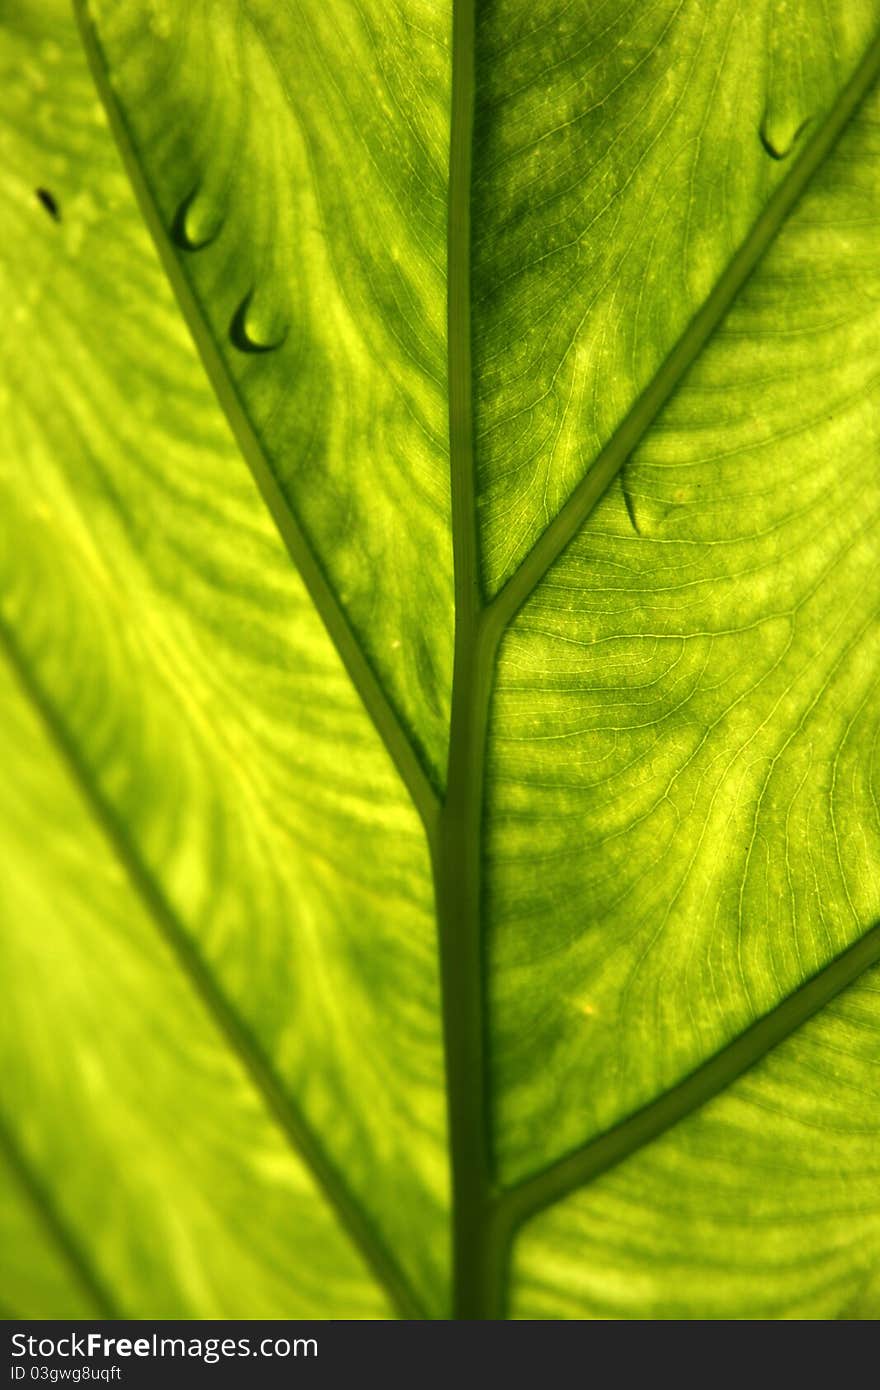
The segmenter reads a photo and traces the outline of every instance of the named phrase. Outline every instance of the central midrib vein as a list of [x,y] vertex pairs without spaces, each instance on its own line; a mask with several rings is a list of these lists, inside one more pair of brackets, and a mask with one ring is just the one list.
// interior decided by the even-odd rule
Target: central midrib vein
[[490,1170],[488,1098],[484,1041],[484,971],[480,922],[480,873],[483,765],[491,661],[486,660],[480,640],[483,605],[478,571],[473,438],[470,290],[470,215],[474,85],[474,0],[454,0],[447,266],[449,436],[456,623],[447,786],[432,850],[440,955],[451,1177],[453,1317],[484,1318],[486,1293],[500,1283],[485,1266],[490,1205]]

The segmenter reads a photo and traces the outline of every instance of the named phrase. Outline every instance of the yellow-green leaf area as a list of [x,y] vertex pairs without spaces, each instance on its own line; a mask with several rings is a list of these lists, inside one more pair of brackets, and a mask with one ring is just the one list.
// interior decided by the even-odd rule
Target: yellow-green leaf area
[[[428,1305],[442,1306],[445,1281],[445,1125],[432,896],[422,825],[279,539],[195,356],[144,229],[65,6],[35,6],[2,32],[5,101],[0,121],[5,205],[0,292],[12,306],[0,436],[2,622],[5,647],[47,720],[81,798],[79,817],[99,832],[178,966],[218,1035],[216,1047],[256,1077],[265,1107],[279,1112],[289,1148],[301,1139],[382,1267]],[[25,1027],[6,1038],[8,1067],[25,1091],[30,1061]],[[32,1010],[41,996],[37,979],[15,974],[11,988]],[[96,1168],[106,1188],[123,1154],[121,1137]],[[128,1215],[132,1230],[149,1223],[154,1187]],[[33,191],[38,178],[56,198],[61,220],[50,216]],[[59,904],[53,927],[75,952],[76,935]],[[81,1016],[87,1006],[90,953],[83,947]],[[168,1092],[184,1102],[190,1082],[168,1075]],[[139,1066],[145,1049],[132,1038],[125,1066]],[[51,859],[38,885],[52,903]],[[4,906],[5,931],[16,925],[16,912]],[[90,891],[84,850],[82,894]]]

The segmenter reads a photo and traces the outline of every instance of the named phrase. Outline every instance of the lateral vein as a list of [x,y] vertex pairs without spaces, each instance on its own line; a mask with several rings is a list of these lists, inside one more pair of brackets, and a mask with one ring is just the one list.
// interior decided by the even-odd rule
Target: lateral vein
[[508,1241],[523,1221],[602,1175],[714,1098],[750,1069],[880,960],[880,922],[806,982],[680,1082],[652,1102],[570,1154],[502,1192],[497,1197],[497,1217]]
[[100,1317],[113,1320],[119,1317],[114,1301],[93,1267],[86,1253],[58,1210],[53,1195],[36,1172],[4,1119],[0,1115],[0,1148],[35,1213],[80,1287],[95,1306]]
[[880,39],[878,35],[828,115],[772,196],[716,284],[654,376],[552,522],[489,605],[487,614],[497,632],[503,631],[583,525],[666,404],[686,372],[701,353],[745,283],[773,241],[804,190],[834,148],[842,132],[880,73]]
[[33,674],[10,626],[0,617],[0,643],[12,669],[95,820],[157,930],[228,1050],[234,1055],[284,1137],[308,1169],[340,1223],[404,1318],[421,1320],[428,1317],[394,1259],[359,1206],[250,1029],[226,995],[138,851],[110,802],[105,798],[61,717]]
[[433,834],[440,801],[438,793],[412,741],[363,650],[310,543],[275,478],[223,358],[174,253],[151,188],[142,169],[127,123],[110,85],[98,37],[89,17],[87,0],[74,0],[74,6],[89,64],[111,128],[142,213],[205,370],[242,453],[291,560],[298,571],[353,684],[403,782],[430,838]]

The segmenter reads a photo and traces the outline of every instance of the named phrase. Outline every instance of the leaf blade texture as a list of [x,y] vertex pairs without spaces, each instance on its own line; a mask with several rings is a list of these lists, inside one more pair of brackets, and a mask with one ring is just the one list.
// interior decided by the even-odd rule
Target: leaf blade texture
[[[585,1318],[870,1317],[877,1314],[874,1042],[880,845],[877,809],[878,21],[874,4],[600,4],[211,5],[95,1],[76,5],[92,75],[65,7],[28,4],[0,32],[8,84],[0,128],[10,193],[2,281],[15,337],[4,385],[3,636],[9,767],[3,937],[16,1006],[5,1028],[3,1222],[34,1251],[13,1312],[119,1309],[121,1315]],[[120,1176],[114,1209],[100,1199],[109,1172]],[[161,1190],[165,1225],[148,1228]]]

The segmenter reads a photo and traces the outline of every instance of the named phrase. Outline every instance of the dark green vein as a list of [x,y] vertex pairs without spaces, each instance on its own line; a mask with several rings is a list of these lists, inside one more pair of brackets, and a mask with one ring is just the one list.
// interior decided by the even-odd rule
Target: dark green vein
[[92,1266],[86,1253],[58,1210],[52,1194],[27,1159],[4,1120],[0,1117],[0,1150],[43,1227],[69,1269],[75,1281],[95,1308],[98,1317],[116,1320],[120,1315],[109,1292]]
[[440,955],[452,1192],[453,1316],[462,1320],[486,1317],[486,1291],[498,1285],[485,1268],[490,1200],[489,1134],[484,1037],[484,969],[480,914],[480,877],[483,764],[492,659],[480,642],[482,602],[478,568],[474,476],[470,302],[470,218],[474,83],[474,0],[455,0],[453,11],[453,45],[447,267],[449,422],[456,626],[447,792],[439,822],[433,860]]
[[226,1046],[247,1075],[282,1134],[307,1167],[339,1221],[404,1318],[422,1319],[426,1316],[402,1272],[336,1170],[250,1030],[224,992],[138,852],[111,803],[105,797],[72,736],[32,672],[11,628],[0,618],[0,643],[22,688],[38,715],[131,885]]
[[490,605],[491,622],[501,632],[573,539],[657,417],[683,377],[707,343],[813,177],[833,149],[848,122],[880,74],[880,36],[866,54],[827,117],[770,199],[714,288],[654,376],[574,492]]
[[211,384],[283,542],[301,576],[359,696],[402,779],[425,826],[429,839],[434,835],[439,804],[438,793],[420,759],[411,740],[360,645],[318,559],[271,470],[219,348],[184,275],[141,164],[122,111],[110,85],[100,41],[88,15],[88,0],[74,0],[74,6],[91,70],[138,203]]
[[[478,634],[491,661],[507,626],[585,522],[713,334],[812,179],[836,145],[844,129],[880,74],[880,40],[878,36],[837,100],[835,106],[770,200],[747,238],[697,314],[578,487],[523,562],[483,612]],[[531,1216],[585,1186],[719,1093],[880,958],[880,926],[874,929],[721,1052],[664,1095],[595,1140],[514,1187],[495,1194],[483,1229],[485,1278],[496,1281],[496,1289],[484,1294],[485,1316],[503,1316],[508,1262],[515,1231]],[[479,674],[492,687],[492,672]]]
[[759,1020],[675,1086],[625,1120],[576,1151],[498,1195],[494,1217],[500,1238],[508,1247],[515,1230],[530,1217],[599,1177],[720,1094],[875,964],[880,963],[880,923]]

